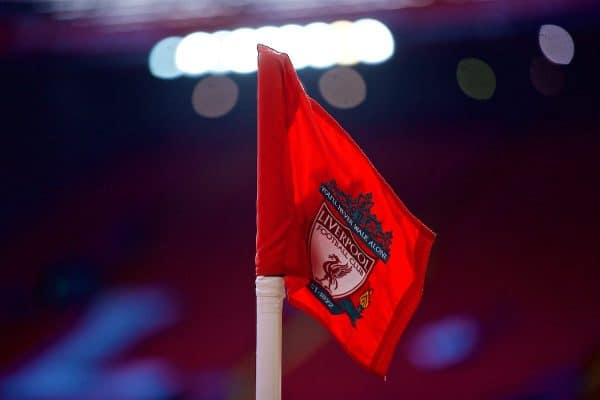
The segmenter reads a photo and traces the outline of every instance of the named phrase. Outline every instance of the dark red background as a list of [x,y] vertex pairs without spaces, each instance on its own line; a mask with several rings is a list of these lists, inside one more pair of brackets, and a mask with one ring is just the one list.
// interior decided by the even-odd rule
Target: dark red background
[[[291,308],[285,311],[283,397],[287,400],[312,398],[503,399],[549,399],[582,398],[589,382],[584,368],[600,347],[600,278],[598,252],[598,147],[598,42],[597,12],[570,10],[539,18],[531,16],[479,27],[468,21],[457,25],[404,27],[391,21],[397,44],[396,57],[381,66],[357,66],[368,86],[367,101],[351,112],[329,108],[317,91],[318,70],[299,73],[309,93],[326,106],[352,135],[410,209],[437,233],[422,303],[399,346],[386,383],[362,370],[313,322]],[[240,85],[240,100],[232,112],[221,119],[207,120],[194,115],[189,99],[195,80],[159,81],[149,75],[142,52],[128,57],[42,54],[4,55],[0,68],[2,87],[2,186],[0,238],[0,382],[31,363],[74,329],[96,299],[116,288],[154,287],[164,291],[175,306],[174,322],[108,357],[101,365],[107,372],[133,360],[156,359],[168,366],[175,388],[171,397],[198,399],[253,398],[254,356],[255,122],[255,75],[231,77]],[[462,362],[437,371],[421,371],[408,361],[409,343],[423,325],[453,315],[467,316],[478,322],[481,331],[472,353]],[[529,83],[529,62],[539,55],[536,36],[540,23],[559,23],[570,31],[577,47],[572,65],[560,68],[566,83],[560,95],[546,98]],[[496,72],[497,88],[492,101],[480,102],[464,97],[455,81],[456,62],[469,55],[485,59]],[[56,292],[56,279],[79,277],[65,296]]]

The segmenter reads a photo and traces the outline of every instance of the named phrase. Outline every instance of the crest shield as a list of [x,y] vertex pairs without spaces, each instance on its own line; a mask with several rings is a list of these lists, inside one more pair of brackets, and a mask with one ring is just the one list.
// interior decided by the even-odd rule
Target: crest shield
[[322,203],[312,223],[309,240],[309,248],[313,279],[329,292],[333,299],[338,299],[350,295],[359,288],[365,281],[372,269],[375,259],[363,249],[355,238],[350,228],[334,215],[324,202]]

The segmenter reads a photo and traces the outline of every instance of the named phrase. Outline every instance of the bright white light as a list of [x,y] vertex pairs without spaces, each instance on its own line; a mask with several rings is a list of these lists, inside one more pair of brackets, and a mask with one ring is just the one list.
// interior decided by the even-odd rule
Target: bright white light
[[222,30],[213,33],[212,35],[215,39],[217,43],[217,49],[216,62],[209,72],[216,73],[224,73],[229,71],[229,67],[224,53],[226,41],[227,41],[231,31],[226,30]]
[[175,64],[181,72],[191,75],[200,75],[217,68],[219,64],[219,60],[218,56],[220,43],[214,35],[203,32],[195,32],[183,38],[177,47],[175,54]]
[[306,31],[305,27],[294,24],[289,24],[279,28],[279,35],[281,42],[281,47],[274,47],[274,49],[284,52],[288,54],[292,63],[296,69],[301,69],[309,65],[310,59],[309,57],[312,43],[307,40]]
[[175,66],[175,52],[178,45],[181,41],[181,37],[169,37],[157,42],[150,52],[148,63],[149,69],[152,75],[158,78],[165,79],[172,79],[181,75],[181,71]]
[[248,28],[241,28],[233,31],[225,37],[222,43],[222,55],[225,63],[231,71],[241,73],[247,73],[256,71],[257,67],[257,54],[256,47],[257,43],[256,36],[256,30]]
[[335,44],[335,55],[337,64],[344,65],[352,65],[358,63],[360,60],[359,55],[356,51],[352,39],[352,22],[343,20],[332,22],[331,26]]
[[[177,46],[174,55],[174,64],[180,73],[195,76],[210,73],[224,73],[228,72],[247,73],[256,71],[256,43],[265,44],[279,51],[287,53],[296,69],[300,69],[309,66],[316,68],[327,68],[333,65],[351,65],[361,62],[369,64],[380,63],[390,58],[394,52],[394,39],[389,29],[382,23],[373,19],[362,19],[354,22],[346,21],[337,21],[329,24],[321,22],[312,23],[305,26],[290,24],[281,27],[267,26],[256,29],[242,28],[231,31],[220,31],[212,33],[196,32],[185,37],[178,44],[173,40],[167,43],[172,47]],[[157,59],[163,60],[169,54],[157,58],[154,48],[151,57],[151,70],[154,76],[168,78],[177,76],[174,72],[166,73],[154,72],[159,69],[153,65],[159,65]],[[155,49],[163,48],[156,44]]]
[[308,63],[311,66],[317,68],[325,68],[334,65],[336,62],[336,47],[334,31],[330,24],[319,22],[308,24],[305,28],[306,41],[311,44],[311,50],[309,54]]
[[256,38],[257,42],[268,46],[274,49],[278,49],[283,52],[283,46],[285,45],[285,41],[281,32],[283,28],[272,26],[264,26],[256,29]]
[[568,31],[561,27],[556,25],[543,25],[540,29],[538,38],[540,47],[543,53],[548,60],[556,64],[567,65],[573,60],[575,50],[574,46],[574,42]]
[[353,23],[351,37],[357,52],[361,61],[370,64],[380,63],[390,58],[394,52],[394,39],[389,29],[382,23],[373,19],[362,19]]

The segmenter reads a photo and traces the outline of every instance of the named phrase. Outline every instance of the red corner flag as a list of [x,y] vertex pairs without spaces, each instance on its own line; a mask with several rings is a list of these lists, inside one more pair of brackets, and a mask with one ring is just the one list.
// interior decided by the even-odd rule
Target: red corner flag
[[258,49],[258,162],[256,275],[284,275],[289,301],[321,322],[355,360],[377,374],[385,375],[392,357],[395,346],[420,300],[426,265],[435,234],[411,214],[354,141],[320,105],[306,94],[287,55],[259,44]]

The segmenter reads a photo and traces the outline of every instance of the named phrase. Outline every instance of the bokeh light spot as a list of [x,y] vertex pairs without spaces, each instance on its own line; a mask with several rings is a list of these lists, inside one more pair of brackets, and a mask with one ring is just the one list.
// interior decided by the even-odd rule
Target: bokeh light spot
[[352,65],[359,62],[360,58],[356,51],[352,40],[353,26],[352,22],[344,20],[340,20],[332,23],[331,26],[334,39],[336,43],[335,50],[337,63],[341,65]]
[[225,45],[232,31],[222,30],[212,33],[215,40],[215,44],[217,49],[215,56],[215,61],[212,67],[208,72],[215,73],[223,73],[228,72],[227,57],[224,53]]
[[[256,30],[249,28],[240,28],[233,31],[223,39],[222,46],[220,50],[224,60],[225,65],[228,65],[231,71],[239,73],[249,73],[257,70],[256,51],[257,37]],[[219,48],[214,51],[218,52]]]
[[462,316],[451,316],[426,325],[420,328],[417,333],[409,342],[408,357],[412,364],[421,369],[428,370],[438,370],[452,366],[463,361],[471,355],[479,339],[480,328],[478,323],[470,318]]
[[564,87],[566,78],[565,79],[565,74],[561,67],[548,61],[544,58],[540,56],[533,59],[530,65],[530,80],[535,89],[542,94],[548,96],[555,96],[561,93]]
[[152,75],[158,78],[165,79],[172,79],[182,75],[182,74],[175,64],[175,54],[177,47],[181,41],[181,38],[175,36],[163,39],[157,43],[155,45],[150,52],[148,63],[149,69]]
[[539,31],[538,39],[541,50],[546,58],[550,61],[557,64],[566,65],[570,63],[574,57],[575,47],[574,42],[569,32],[560,26],[547,24],[542,26]]
[[278,36],[278,43],[274,43],[278,46],[273,48],[277,50],[281,49],[282,52],[286,52],[289,56],[296,70],[306,67],[311,61],[311,43],[306,40],[306,28],[299,25],[293,24],[289,24],[279,28]]
[[366,85],[364,80],[358,72],[349,67],[340,66],[331,69],[324,73],[319,80],[318,86],[321,94],[328,103],[335,107],[343,109],[347,109],[356,107],[364,101],[366,97]]
[[183,38],[177,47],[175,54],[175,64],[181,72],[191,75],[200,75],[219,67],[219,61],[218,53],[219,49],[219,40],[213,35],[203,32],[195,32]]
[[210,76],[200,81],[194,88],[192,96],[192,102],[194,110],[200,115],[209,118],[215,118],[220,117],[228,113],[235,105],[238,99],[239,91],[237,84],[231,78],[224,76]]
[[308,63],[311,67],[320,68],[325,68],[334,65],[336,62],[336,45],[333,28],[328,24],[321,22],[316,22],[308,25],[304,28],[306,39],[312,45],[312,51],[308,53],[309,57]]
[[173,69],[173,64],[180,74],[197,77],[204,74],[232,72],[244,74],[256,71],[256,44],[263,43],[279,51],[287,53],[296,69],[310,67],[322,69],[337,65],[352,65],[357,63],[376,64],[388,60],[394,53],[394,38],[388,27],[381,22],[373,19],[361,19],[353,22],[342,20],[331,23],[316,22],[305,25],[289,24],[280,27],[272,26],[265,26],[257,28],[240,28],[232,31],[224,30],[211,33],[203,32],[194,32],[177,41],[167,41],[168,47],[161,42],[155,47],[159,50],[165,47],[171,52],[165,51],[163,56],[152,55],[152,71],[156,70],[159,63],[171,63],[169,73],[152,73],[159,77],[177,76]]
[[458,63],[456,75],[459,87],[467,96],[477,100],[487,100],[492,97],[496,89],[496,79],[495,74],[491,67],[485,62],[476,58],[465,58]]
[[353,23],[351,32],[351,39],[362,61],[368,64],[376,64],[388,60],[394,53],[394,40],[391,31],[382,22],[372,19],[362,19]]

